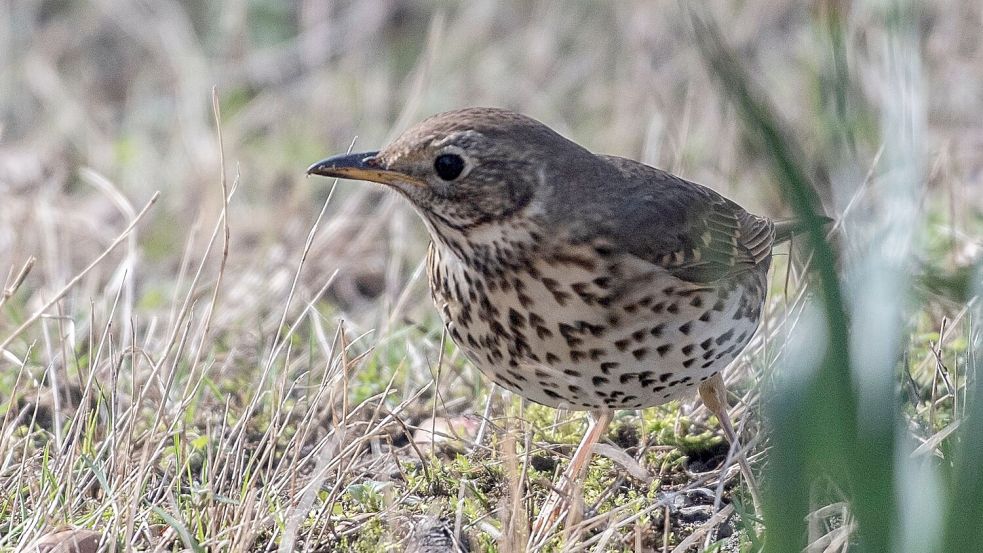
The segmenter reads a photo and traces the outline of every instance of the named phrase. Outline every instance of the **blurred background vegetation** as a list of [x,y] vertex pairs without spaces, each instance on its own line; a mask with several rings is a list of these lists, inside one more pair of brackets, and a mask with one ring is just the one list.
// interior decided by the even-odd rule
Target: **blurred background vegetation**
[[[521,515],[538,507],[548,478],[583,426],[551,411],[491,397],[488,386],[442,338],[421,274],[426,232],[400,198],[366,185],[306,180],[309,163],[349,148],[374,149],[425,115],[468,105],[503,106],[531,115],[594,151],[636,158],[714,188],[757,213],[781,218],[820,206],[838,221],[827,245],[819,228],[775,263],[769,316],[759,337],[729,376],[766,494],[762,514],[730,480],[714,475],[726,453],[706,412],[694,401],[621,417],[612,438],[658,478],[650,484],[633,480],[607,458],[597,461],[585,490],[589,511],[603,522],[545,547],[641,551],[967,551],[983,550],[983,426],[972,415],[982,348],[979,308],[983,182],[983,5],[970,1],[815,0],[807,2],[541,1],[68,1],[0,2],[0,267],[10,292],[0,302],[0,550],[16,550],[60,525],[96,529],[104,542],[160,550],[402,549],[441,532],[471,550],[522,549]],[[71,281],[117,237],[157,190],[161,197],[123,243],[76,282]],[[464,436],[464,448],[430,448],[437,422]],[[718,481],[731,513],[696,499],[692,491]],[[482,413],[494,415],[482,447],[468,445]],[[217,139],[211,92],[217,89],[223,148]],[[223,210],[222,159],[232,197]],[[20,284],[15,277],[32,255],[37,260]]]

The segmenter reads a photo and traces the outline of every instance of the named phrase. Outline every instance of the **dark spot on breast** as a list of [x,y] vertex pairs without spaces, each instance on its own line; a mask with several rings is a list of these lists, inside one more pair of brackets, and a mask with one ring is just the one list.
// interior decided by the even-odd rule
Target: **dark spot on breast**
[[578,297],[585,303],[589,305],[593,303],[596,299],[596,296],[588,291],[589,287],[588,283],[580,282],[582,283],[575,283],[571,285],[571,288]]
[[690,304],[691,306],[699,308],[703,305],[703,300],[701,296],[697,295],[696,295],[691,299]]
[[695,358],[691,358],[687,359],[682,363],[683,367],[688,368],[692,366],[696,360]]
[[590,333],[593,337],[599,337],[603,335],[606,329],[604,326],[592,324],[585,321],[580,320],[576,322],[576,324],[578,329],[581,333],[586,332]]
[[660,375],[659,376],[659,381],[664,383],[666,382],[672,377],[673,373],[664,373]]
[[638,375],[633,373],[627,373],[620,375],[619,380],[621,384],[627,384],[630,380],[639,378],[638,377]]
[[572,362],[578,362],[586,358],[587,354],[584,352],[579,350],[571,349],[569,353],[569,356]]
[[613,328],[618,326],[620,323],[620,319],[617,315],[611,314],[607,316],[607,321],[609,325],[609,326]]
[[560,395],[549,389],[543,389],[544,394],[554,399],[558,400],[562,399]]
[[662,357],[664,357],[667,352],[671,350],[672,346],[671,344],[665,344],[656,348],[657,353]]
[[722,334],[715,340],[717,345],[721,345],[732,337],[734,333],[734,329],[731,329],[726,332]]
[[626,395],[622,400],[623,403],[631,403],[635,401],[637,401],[638,397],[631,395]]
[[688,356],[693,350],[695,346],[693,344],[689,344],[680,349],[683,354]]
[[700,347],[705,350],[706,350],[710,348],[712,343],[712,338],[707,338],[707,339],[700,343]]
[[600,277],[596,278],[592,281],[597,288],[606,289],[610,286],[611,278],[605,276],[606,277]]
[[702,364],[702,368],[707,368],[714,364],[717,361],[713,360],[711,360]]
[[553,256],[552,260],[556,263],[573,265],[583,269],[586,271],[594,271],[596,267],[593,261],[589,258],[563,253],[560,253]]
[[698,319],[702,322],[709,322],[711,319],[711,311],[705,311]]
[[618,340],[614,342],[615,347],[620,351],[625,351],[632,341],[628,338],[624,339]]
[[678,314],[679,310],[678,305],[675,303],[671,303],[666,309],[667,312],[671,314]]
[[648,351],[647,348],[639,348],[632,351],[632,355],[638,360],[640,360],[644,358]]
[[635,341],[640,342],[645,338],[646,333],[647,332],[643,329],[636,331],[632,333],[632,337]]
[[478,348],[479,346],[478,342],[477,342],[473,336],[469,333],[468,335],[467,333],[467,339],[468,345],[472,347],[473,348]]
[[554,300],[558,304],[562,307],[566,305],[567,300],[571,297],[567,292],[557,291],[552,293]]
[[610,370],[617,368],[620,364],[617,362],[601,362],[600,367],[601,371],[605,374],[610,374]]
[[664,311],[666,306],[666,302],[657,302],[651,309],[652,312],[656,314],[660,314]]
[[605,385],[609,383],[609,381],[607,378],[600,376],[596,376],[592,378],[592,384],[596,387],[601,387],[599,386]]
[[560,361],[559,357],[554,354],[550,352],[547,352],[546,356],[546,360],[548,364],[553,365],[557,365]]
[[726,304],[724,300],[722,299],[718,299],[712,308],[715,311],[721,312],[724,311]]
[[558,323],[558,329],[560,333],[564,338],[568,346],[572,348],[576,347],[583,343],[583,339],[578,336],[578,331],[572,326],[565,323]]
[[524,328],[526,325],[526,319],[517,311],[513,308],[509,308],[509,321],[510,325],[516,328]]
[[590,355],[591,360],[596,361],[600,359],[601,357],[605,355],[606,351],[600,348],[592,348],[588,351],[589,357]]
[[567,368],[563,370],[563,373],[567,375],[567,376],[578,377],[578,378],[582,376],[580,372],[573,369]]
[[673,287],[667,287],[663,289],[663,294],[668,295],[666,296],[671,295],[675,292],[675,288]]
[[581,388],[575,385],[570,385],[569,384],[568,389],[572,394],[576,395],[580,395],[583,391]]
[[666,325],[664,323],[660,323],[651,329],[650,333],[654,337],[660,337],[662,334]]
[[687,322],[680,326],[679,329],[680,332],[685,335],[688,335],[690,331],[692,326],[692,322]]
[[511,380],[506,376],[500,374],[496,376],[496,380],[501,384],[504,384],[505,387],[515,390],[518,390],[520,387],[517,383]]

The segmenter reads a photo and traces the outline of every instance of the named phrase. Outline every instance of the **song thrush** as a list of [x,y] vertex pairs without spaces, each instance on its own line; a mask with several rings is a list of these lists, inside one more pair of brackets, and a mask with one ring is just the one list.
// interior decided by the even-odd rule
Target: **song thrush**
[[488,379],[517,394],[547,406],[594,411],[598,417],[574,458],[569,476],[579,474],[614,410],[645,408],[690,395],[697,387],[713,412],[726,419],[722,380],[717,376],[745,347],[758,325],[766,292],[766,278],[776,237],[789,237],[796,227],[756,216],[712,190],[627,158],[594,154],[529,117],[501,109],[472,108],[438,114],[414,126],[381,151],[336,156],[311,165],[307,173],[384,183],[407,198],[419,213],[433,238],[428,253],[428,272],[433,299],[453,340]]

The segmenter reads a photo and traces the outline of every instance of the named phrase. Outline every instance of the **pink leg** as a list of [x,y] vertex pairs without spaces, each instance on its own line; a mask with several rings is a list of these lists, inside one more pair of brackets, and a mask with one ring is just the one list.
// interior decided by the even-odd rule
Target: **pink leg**
[[[729,415],[726,386],[719,371],[699,386],[699,393],[705,405],[718,419],[728,441],[735,450],[740,451],[739,440]],[[737,456],[737,461],[748,487],[756,511],[760,512],[761,505],[756,480],[747,461],[745,453],[741,451]]]
[[576,488],[575,484],[581,481],[589,465],[593,447],[605,433],[611,422],[612,418],[612,411],[592,411],[592,418],[586,433],[575,452],[567,469],[561,476],[557,485],[544,503],[542,508],[533,525],[533,531],[529,544],[535,544],[547,535],[569,511],[573,493]]

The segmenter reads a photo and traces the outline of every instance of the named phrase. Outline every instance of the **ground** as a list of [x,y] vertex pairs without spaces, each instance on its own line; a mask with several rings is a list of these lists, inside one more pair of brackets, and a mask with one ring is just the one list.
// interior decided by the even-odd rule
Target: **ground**
[[305,179],[308,164],[348,148],[371,149],[427,114],[467,105],[503,105],[534,116],[592,150],[642,160],[714,188],[760,215],[795,215],[804,182],[836,220],[828,252],[804,238],[776,255],[765,319],[753,343],[727,372],[732,409],[763,490],[759,513],[735,467],[723,472],[729,449],[716,422],[695,398],[644,411],[619,413],[583,484],[583,523],[552,537],[542,550],[667,551],[890,551],[977,550],[983,496],[974,477],[983,438],[972,416],[981,348],[979,310],[983,153],[980,5],[969,2],[785,2],[758,0],[691,9],[677,2],[298,2],[251,1],[216,3],[15,2],[0,9],[0,269],[5,275],[0,303],[0,551],[16,551],[57,530],[91,531],[104,545],[166,551],[524,550],[529,525],[585,429],[584,414],[542,408],[493,389],[444,336],[424,283],[425,228],[400,198],[365,184]]

